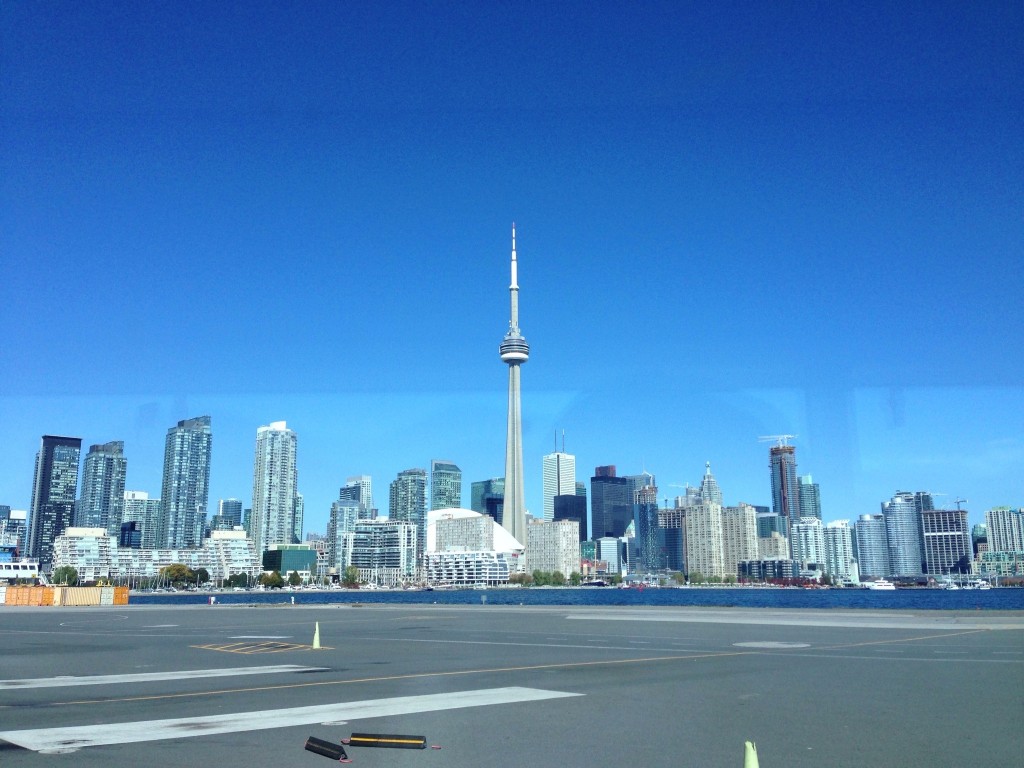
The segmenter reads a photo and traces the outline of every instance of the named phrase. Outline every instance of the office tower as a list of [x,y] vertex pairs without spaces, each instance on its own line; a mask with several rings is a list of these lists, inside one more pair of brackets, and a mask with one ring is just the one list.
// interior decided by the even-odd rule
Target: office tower
[[556,452],[543,456],[542,463],[542,515],[544,520],[550,521],[555,519],[554,510],[554,497],[562,495],[576,494],[575,465],[575,456],[562,452]]
[[504,478],[493,478],[488,480],[473,482],[471,488],[471,509],[481,514],[489,515],[500,525],[503,521]]
[[41,438],[41,447],[36,456],[28,533],[28,556],[39,560],[40,571],[49,572],[53,563],[54,543],[56,538],[72,525],[76,497],[81,443],[81,438],[45,435]]
[[243,506],[241,500],[233,498],[219,500],[218,505],[218,516],[222,519],[229,530],[242,525]]
[[509,329],[499,347],[501,359],[508,365],[509,372],[507,436],[506,447],[504,513],[501,524],[519,543],[526,545],[526,527],[522,447],[521,387],[520,366],[528,360],[529,347],[519,328],[517,262],[515,239],[515,228],[513,223],[512,237]]
[[920,513],[924,494],[913,494],[903,491],[897,491],[890,501],[882,502],[881,509],[885,519],[891,569],[894,576],[915,576],[921,574],[924,566],[921,545],[922,538]]
[[824,546],[825,556],[824,569],[825,573],[834,578],[848,581],[859,582],[859,571],[857,562],[854,556],[853,539],[853,532],[848,520],[837,520],[827,524],[824,529]]
[[1006,506],[1001,506],[986,511],[986,523],[988,550],[992,552],[1024,552],[1024,510],[1011,508]]
[[659,512],[657,504],[657,486],[647,485],[636,491],[634,495],[633,513],[634,541],[636,556],[630,564],[632,572],[654,572],[667,568],[665,553],[666,545],[664,532],[659,523]]
[[364,511],[362,504],[357,500],[342,498],[332,503],[327,530],[327,563],[329,568],[335,568],[339,574],[343,574],[344,570],[349,564],[345,558],[347,536],[354,532],[356,523],[360,520],[360,516]]
[[595,474],[591,479],[591,537],[595,539],[605,537],[617,538],[623,536],[632,519],[632,511],[631,482],[624,477],[616,477],[614,466],[596,467]]
[[113,441],[91,446],[84,460],[81,484],[82,488],[76,511],[75,526],[80,527],[105,529],[109,535],[115,536],[119,535],[122,519],[127,463],[124,453],[124,441]]
[[359,475],[346,478],[346,484],[339,490],[339,500],[356,501],[360,506],[359,519],[376,519],[376,509],[373,504],[372,491],[372,478],[368,475]]
[[262,553],[270,549],[271,545],[298,543],[294,540],[297,485],[297,434],[282,421],[258,428],[255,447],[252,496],[251,536],[257,552]]
[[462,473],[460,468],[452,462],[443,460],[431,460],[430,510],[457,508],[462,508]]
[[415,468],[399,472],[395,480],[391,482],[389,490],[389,520],[411,523],[416,526],[416,540],[418,544],[418,552],[421,554],[426,552],[427,515],[426,498],[427,474],[425,469]]
[[576,520],[579,524],[580,540],[585,542],[589,537],[587,514],[587,504],[586,497],[574,494],[558,495],[553,498],[553,508],[554,520]]
[[798,477],[798,497],[800,517],[815,517],[821,521],[822,518],[820,499],[820,488],[818,483],[814,483],[811,474]]
[[860,515],[855,524],[856,543],[859,571],[862,577],[884,578],[892,575],[885,518],[882,514],[874,515],[867,514]]
[[742,503],[734,507],[723,507],[721,512],[722,528],[723,566],[727,574],[738,575],[738,563],[747,560],[760,560],[757,524],[757,514],[753,506]]
[[972,552],[967,510],[942,510],[929,509],[920,511],[925,573],[934,575],[947,574],[951,572],[966,573],[971,571]]
[[157,543],[160,548],[193,548],[201,546],[208,504],[212,433],[210,416],[202,416],[180,421],[168,431],[166,438],[162,482],[160,519],[158,525]]
[[779,445],[770,447],[770,468],[772,495],[772,510],[775,514],[787,517],[791,526],[800,517],[799,498],[799,487],[797,481],[795,451],[795,447],[783,444],[786,437],[781,437]]
[[812,517],[798,519],[792,527],[791,543],[792,559],[803,567],[811,564],[823,566],[825,557],[824,544],[824,532],[822,523],[819,519]]
[[706,462],[706,470],[699,489],[699,494],[700,498],[703,503],[714,503],[721,506],[723,502],[723,496],[718,484],[711,471],[710,466],[710,462]]
[[723,558],[722,507],[712,501],[687,508],[685,516],[685,557],[687,572],[690,576],[715,577],[728,576]]
[[156,549],[157,545],[161,504],[159,499],[151,499],[146,491],[126,490],[124,494],[122,518],[122,525],[128,523],[134,523],[137,531],[141,531],[141,549]]

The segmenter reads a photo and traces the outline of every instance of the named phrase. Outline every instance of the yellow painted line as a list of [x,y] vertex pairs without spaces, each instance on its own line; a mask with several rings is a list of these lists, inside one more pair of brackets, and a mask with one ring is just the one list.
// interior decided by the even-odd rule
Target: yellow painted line
[[[102,703],[122,703],[140,701],[164,700],[267,691],[393,681],[399,680],[416,679],[552,669],[563,669],[593,666],[604,666],[672,661],[685,661],[739,656],[762,655],[752,652],[742,651],[703,654],[654,657],[635,659],[623,659],[560,663],[423,673],[361,678],[332,681],[320,681],[204,691],[131,697],[54,702],[46,706],[92,705]],[[0,705],[0,709],[7,707]]]
[[921,641],[947,638],[993,631],[988,629],[975,629],[958,632],[886,640],[869,641],[820,647],[816,650],[832,650],[879,645],[883,645]]

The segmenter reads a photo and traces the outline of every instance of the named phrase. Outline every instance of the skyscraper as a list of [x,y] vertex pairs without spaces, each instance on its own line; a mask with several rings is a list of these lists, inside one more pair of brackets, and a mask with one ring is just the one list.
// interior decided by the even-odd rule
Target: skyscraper
[[389,490],[389,520],[411,523],[416,526],[416,540],[418,544],[418,557],[426,552],[426,529],[427,521],[426,496],[427,474],[426,469],[414,468],[399,472],[395,480],[391,482]]
[[799,489],[796,472],[795,447],[783,444],[788,435],[780,438],[780,444],[770,448],[770,466],[772,497],[772,510],[775,514],[783,516],[788,519],[790,527],[797,522],[800,516],[799,499]]
[[490,515],[498,524],[502,524],[503,518],[504,484],[504,478],[494,478],[487,480],[473,482],[471,486],[471,505],[470,509],[481,514]]
[[1024,510],[1016,509],[1006,506],[1000,506],[986,511],[987,542],[989,551],[1002,552],[1024,552]]
[[971,572],[972,550],[967,510],[939,510],[929,509],[920,511],[925,574],[947,574],[952,571],[962,573]]
[[[897,491],[890,501],[882,502],[881,507],[885,520],[891,571],[893,576],[915,576],[923,573],[924,565],[920,511],[926,494],[919,493],[915,495],[904,491]],[[930,495],[926,507],[931,509]]]
[[346,484],[339,490],[339,500],[346,501],[354,501],[360,505],[358,520],[371,519],[376,518],[376,510],[373,503],[372,492],[372,478],[368,475],[359,475],[346,478]]
[[269,550],[272,545],[298,543],[295,536],[297,485],[297,434],[282,421],[258,428],[255,447],[252,494],[251,537],[258,553]]
[[819,484],[814,482],[811,474],[798,477],[798,497],[800,517],[815,517],[820,520],[822,519]]
[[227,530],[231,530],[235,527],[242,525],[242,514],[243,506],[241,500],[234,498],[220,499],[218,503],[218,516],[222,518]]
[[710,503],[712,502],[721,506],[723,502],[723,496],[718,484],[711,471],[710,466],[710,462],[706,462],[706,470],[701,483],[699,492],[702,503]]
[[848,520],[838,520],[827,524],[824,529],[825,561],[825,571],[830,577],[846,580],[859,581],[859,571],[854,555],[852,529]]
[[554,518],[554,497],[561,495],[574,495],[576,491],[575,468],[575,456],[562,452],[557,451],[543,456],[542,495],[542,511],[544,520],[551,522]]
[[517,259],[515,241],[515,227],[513,223],[512,236],[509,328],[499,348],[501,358],[509,367],[508,408],[505,475],[505,487],[502,526],[521,544],[526,544],[526,528],[523,467],[520,365],[528,361],[529,347],[519,328],[518,301]]
[[36,456],[28,536],[28,556],[39,560],[39,570],[49,572],[52,566],[54,541],[72,524],[77,488],[81,442],[80,438],[44,435],[41,440],[41,447]]
[[158,526],[161,506],[160,499],[150,499],[148,493],[144,491],[126,490],[124,494],[122,523],[135,524],[135,530],[141,531],[140,546],[145,549],[153,549],[157,547]]
[[443,460],[431,460],[430,510],[457,508],[462,508],[462,473],[460,468],[452,462]]
[[855,525],[856,546],[859,570],[861,577],[871,576],[884,578],[892,575],[885,519],[882,514],[874,515],[860,515]]
[[82,475],[82,489],[76,511],[75,525],[79,527],[107,529],[108,535],[119,536],[123,511],[127,461],[123,453],[124,441],[113,441],[103,444],[91,445],[85,458]]
[[209,497],[209,483],[212,442],[211,418],[207,415],[179,421],[176,426],[169,429],[166,438],[162,482],[160,516],[158,523],[157,544],[159,548],[195,548],[201,546]]
[[616,476],[614,465],[596,467],[595,474],[591,479],[591,536],[594,540],[604,537],[622,537],[632,519],[631,483],[627,478]]

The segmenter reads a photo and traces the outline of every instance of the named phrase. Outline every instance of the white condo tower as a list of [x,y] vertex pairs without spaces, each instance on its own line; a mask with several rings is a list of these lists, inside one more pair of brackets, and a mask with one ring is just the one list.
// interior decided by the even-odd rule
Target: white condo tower
[[515,226],[513,222],[512,229],[511,276],[510,292],[511,312],[508,331],[499,347],[502,361],[508,365],[509,373],[508,408],[505,479],[502,526],[521,544],[526,544],[526,528],[523,475],[520,366],[528,360],[529,347],[519,328],[518,309],[518,299],[517,262],[515,240]]

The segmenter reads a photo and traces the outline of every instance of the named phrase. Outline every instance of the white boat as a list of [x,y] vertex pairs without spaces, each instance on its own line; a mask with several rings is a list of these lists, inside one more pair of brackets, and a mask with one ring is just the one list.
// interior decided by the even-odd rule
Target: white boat
[[894,591],[896,588],[895,584],[884,579],[877,579],[879,580],[868,582],[863,582],[862,585],[865,589],[873,590]]

